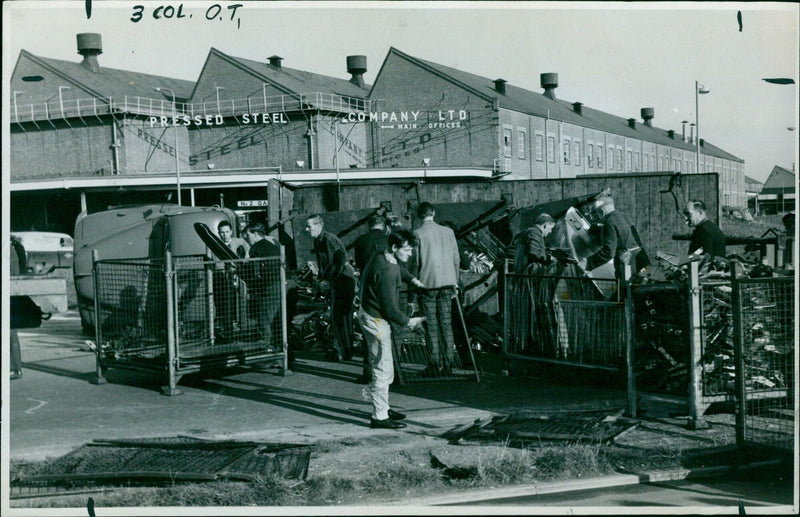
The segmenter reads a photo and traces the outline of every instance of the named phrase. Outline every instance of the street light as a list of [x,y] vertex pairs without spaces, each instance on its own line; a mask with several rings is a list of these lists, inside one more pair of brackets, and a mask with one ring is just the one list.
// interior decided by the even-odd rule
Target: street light
[[15,122],[19,122],[18,121],[17,100],[17,95],[19,94],[23,94],[26,92],[20,91],[13,91],[13,102],[14,106]]
[[696,109],[695,113],[696,123],[696,160],[697,168],[696,173],[700,173],[700,149],[699,114],[699,94],[706,94],[710,92],[704,85],[699,84],[699,82],[695,80],[695,85]]
[[157,87],[153,89],[157,92],[169,91],[172,97],[172,116],[173,120],[174,142],[175,165],[176,171],[177,204],[181,205],[181,190],[178,151],[178,134],[177,125],[175,125],[176,115],[176,97],[173,89],[162,87]]
[[63,97],[62,92],[64,89],[68,89],[71,87],[67,86],[59,86],[59,99],[61,114],[63,118],[64,116]]

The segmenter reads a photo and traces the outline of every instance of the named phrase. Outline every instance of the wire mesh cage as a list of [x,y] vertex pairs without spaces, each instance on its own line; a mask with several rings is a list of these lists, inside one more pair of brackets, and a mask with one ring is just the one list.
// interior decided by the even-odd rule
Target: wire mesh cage
[[595,279],[577,276],[575,269],[554,267],[538,272],[513,273],[513,261],[505,260],[505,295],[504,299],[505,325],[504,352],[510,357],[554,361],[583,366],[595,366],[617,369],[622,366],[624,358],[626,329],[624,310],[619,283],[616,279]]
[[167,360],[167,322],[164,260],[144,260],[102,261],[95,264],[96,307],[98,326],[98,361],[103,365],[151,367],[158,370]]
[[97,344],[98,377],[107,368],[149,369],[170,374],[170,390],[184,373],[274,359],[286,371],[286,345],[285,271],[282,256],[221,261],[204,256],[171,257],[164,259],[138,259],[95,262],[96,305],[100,323],[97,330]]
[[733,319],[733,332],[736,356],[735,375],[740,378],[737,387],[737,435],[742,445],[771,447],[788,452],[794,451],[795,423],[795,402],[794,398],[796,377],[795,360],[795,309],[794,300],[796,285],[793,277],[734,279],[731,288],[734,310],[738,310]]
[[472,352],[459,298],[455,295],[455,286],[401,293],[401,307],[407,307],[408,316],[424,316],[426,320],[422,329],[411,330],[392,324],[392,335],[395,370],[401,385],[429,381],[461,380],[474,377],[479,381],[479,376]]

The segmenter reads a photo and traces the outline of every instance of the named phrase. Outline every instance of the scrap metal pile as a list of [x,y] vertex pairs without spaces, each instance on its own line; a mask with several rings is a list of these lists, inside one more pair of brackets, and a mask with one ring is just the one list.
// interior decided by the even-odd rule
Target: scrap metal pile
[[[744,333],[745,383],[749,389],[786,389],[789,385],[787,369],[792,362],[794,326],[788,315],[792,312],[790,289],[766,282],[742,284],[740,307],[733,306],[730,261],[718,258],[701,262],[699,281],[700,299],[702,391],[704,396],[732,394],[735,386],[734,311],[738,311]],[[689,387],[690,339],[690,286],[687,262],[659,252],[659,262],[634,279],[633,294],[636,327],[634,356],[637,385],[642,389],[685,395]],[[757,263],[741,263],[745,278],[772,277],[767,267]]]

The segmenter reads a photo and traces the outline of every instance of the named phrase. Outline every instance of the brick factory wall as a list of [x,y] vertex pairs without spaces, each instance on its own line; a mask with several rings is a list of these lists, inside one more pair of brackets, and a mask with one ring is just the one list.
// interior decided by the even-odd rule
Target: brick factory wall
[[77,119],[70,119],[71,128],[61,120],[53,120],[52,125],[48,122],[38,122],[40,129],[26,122],[24,130],[14,123],[11,128],[10,155],[10,172],[12,180],[24,180],[60,177],[111,175],[113,173],[112,132],[110,124],[105,124],[95,119],[85,119],[85,123]]
[[[375,139],[373,144],[376,151],[376,166],[418,167],[423,158],[430,158],[431,166],[455,166],[492,167],[498,155],[498,113],[491,109],[491,101],[480,98],[456,85],[422,69],[391,52],[387,57],[370,95],[375,103],[372,111],[396,115],[397,119],[378,120],[375,124]],[[408,118],[403,121],[404,113]]]

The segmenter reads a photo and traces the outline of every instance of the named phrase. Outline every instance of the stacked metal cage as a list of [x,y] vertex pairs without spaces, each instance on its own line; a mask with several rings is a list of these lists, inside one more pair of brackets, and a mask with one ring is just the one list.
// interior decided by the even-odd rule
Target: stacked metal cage
[[737,404],[737,443],[743,447],[765,447],[789,453],[794,452],[795,424],[796,362],[795,335],[795,298],[796,284],[793,277],[739,278],[734,274],[731,284],[731,296],[733,308],[733,332],[735,384]]
[[167,372],[169,379],[164,391],[171,395],[179,393],[176,385],[183,374],[257,362],[274,362],[286,372],[286,324],[285,263],[282,256],[253,259],[216,260],[208,256],[192,256],[172,257],[168,252],[164,259],[98,260],[94,263],[98,382],[103,380],[106,369],[116,368]]

